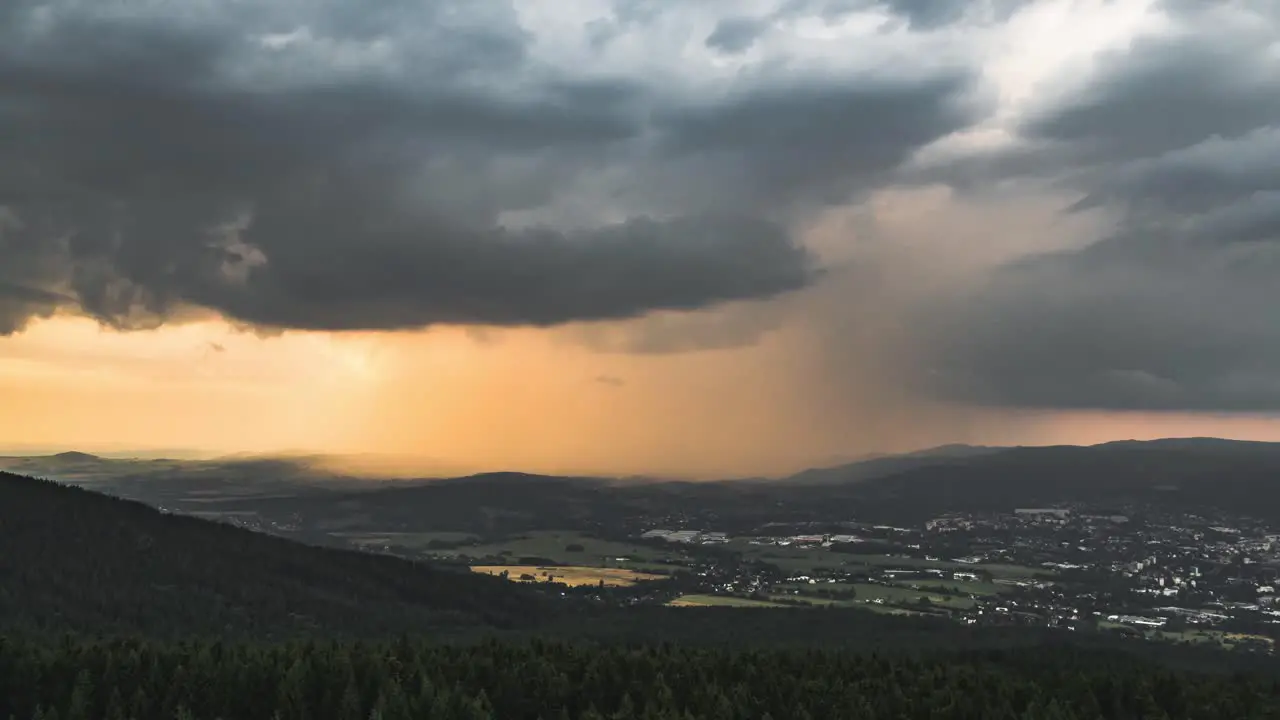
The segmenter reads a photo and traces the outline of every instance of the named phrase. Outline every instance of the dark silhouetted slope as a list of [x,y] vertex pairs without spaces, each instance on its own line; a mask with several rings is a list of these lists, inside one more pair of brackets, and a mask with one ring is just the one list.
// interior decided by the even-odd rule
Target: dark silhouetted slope
[[818,485],[859,482],[881,478],[919,468],[942,465],[995,454],[1010,448],[953,444],[941,446],[910,453],[874,457],[832,467],[809,469],[788,477],[785,482],[802,485]]
[[434,568],[389,557],[318,548],[193,518],[164,514],[145,505],[43,481],[0,472],[0,630],[74,631],[163,635],[214,634],[267,638],[316,633],[331,635],[370,635],[482,626],[517,627],[541,617],[548,606],[536,591],[489,577]]

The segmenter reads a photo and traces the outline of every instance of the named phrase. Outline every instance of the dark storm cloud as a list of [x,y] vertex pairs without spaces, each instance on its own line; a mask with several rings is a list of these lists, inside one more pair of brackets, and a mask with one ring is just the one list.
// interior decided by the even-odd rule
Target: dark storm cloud
[[907,19],[911,29],[928,30],[935,29],[955,22],[963,17],[965,12],[965,3],[940,0],[891,0],[885,4],[894,12]]
[[1258,193],[1280,189],[1280,164],[1274,159],[1280,156],[1280,126],[1255,130],[1229,139],[1216,135],[1190,147],[1100,170],[1093,173],[1087,188],[1088,194],[1074,206],[1080,210],[1120,203],[1145,216],[1209,212],[1215,208],[1253,197]]
[[[742,213],[755,207],[725,203],[708,213],[673,202],[662,219],[642,218],[579,230],[503,229],[501,214],[543,206],[584,169],[598,167],[645,133],[688,135],[685,128],[648,127],[639,111],[657,101],[633,84],[559,78],[531,83],[516,92],[478,91],[477,77],[496,83],[519,69],[525,39],[518,30],[476,30],[484,42],[442,42],[406,78],[373,71],[310,76],[305,35],[274,17],[254,20],[253,31],[295,33],[282,50],[265,49],[244,27],[244,18],[181,22],[140,15],[80,15],[60,7],[37,23],[36,4],[6,5],[0,59],[0,333],[18,331],[27,319],[62,307],[120,328],[151,327],[194,305],[258,326],[337,329],[418,327],[436,323],[522,325],[637,316],[656,309],[691,309],[730,300],[767,297],[808,284],[812,261],[780,225]],[[344,42],[375,36],[396,23],[395,9],[410,6],[393,2],[355,24],[310,22],[312,40],[331,30]],[[245,76],[260,67],[289,70],[295,76]],[[464,66],[473,72],[457,82],[436,79]],[[869,139],[853,137],[850,143],[869,149]],[[874,124],[850,132],[875,132]]]
[[1120,57],[1102,59],[1105,70],[1083,95],[1073,96],[1030,123],[1025,132],[1032,139],[1071,143],[1074,150],[1101,159],[1144,158],[1185,147],[1215,135],[1231,137],[1270,124],[1280,115],[1280,95],[1277,91],[1276,63],[1263,60],[1265,49],[1252,42],[1225,42],[1215,33],[1189,38],[1167,38],[1138,41]]
[[1018,163],[1019,174],[1040,174],[1084,196],[1071,210],[1102,208],[1123,213],[1115,234],[1083,250],[1031,257],[998,270],[986,285],[951,299],[950,307],[926,321],[938,389],[951,397],[984,404],[1044,407],[1170,410],[1273,411],[1280,407],[1280,280],[1280,62],[1268,48],[1280,25],[1238,24],[1255,30],[1228,34],[1193,7],[1196,22],[1174,37],[1134,43],[1125,53],[1107,58],[1088,90],[1060,101],[1026,128],[1033,139],[1052,142],[1054,163]]
[[[436,323],[536,325],[641,316],[653,310],[702,308],[728,301],[765,298],[805,286],[816,276],[810,255],[793,241],[786,225],[796,208],[844,201],[874,187],[917,148],[971,123],[976,110],[963,103],[971,78],[958,74],[900,80],[843,78],[820,82],[757,79],[721,103],[684,104],[638,82],[564,75],[529,59],[527,34],[503,2],[385,3],[358,17],[336,0],[293,0],[247,5],[194,4],[175,16],[150,3],[86,4],[27,0],[5,5],[0,42],[0,333],[20,330],[28,319],[61,309],[85,314],[120,329],[150,327],[208,309],[255,328],[416,328]],[[627,167],[627,184],[609,196],[611,223],[593,219],[543,227],[511,223],[512,214],[541,212],[619,167]],[[649,23],[661,6],[637,0],[619,5],[616,20],[627,28]]]
[[49,315],[58,307],[67,303],[70,299],[45,290],[0,282],[0,335],[12,333],[21,329],[23,321],[28,318]]
[[729,98],[722,103],[668,113],[662,118],[666,131],[662,149],[668,158],[697,163],[706,172],[715,173],[718,188],[730,189],[735,202],[746,200],[753,205],[809,206],[844,202],[887,181],[887,175],[919,148],[974,123],[983,109],[971,102],[972,76],[956,71],[920,80],[894,82],[870,80],[837,87],[799,82],[783,88]]
[[[859,202],[892,180],[895,169],[919,148],[972,124],[984,108],[971,100],[972,78],[964,73],[947,73],[919,79],[845,81],[840,87],[803,82],[731,96],[702,106],[668,109],[658,115],[659,141],[632,176],[643,178],[636,193],[644,204],[658,207],[676,205],[716,213],[749,207],[783,222],[804,222],[830,206]],[[711,313],[655,315],[619,328],[593,326],[575,335],[590,348],[605,352],[660,354],[740,347],[752,344],[787,321],[790,304],[775,302],[720,305]]]
[[614,0],[611,15],[590,20],[585,27],[589,44],[595,49],[599,50],[627,32],[647,25],[659,17],[664,10],[672,7],[663,0]]
[[[354,224],[351,215],[313,207],[304,226],[296,226],[293,213],[281,218],[286,227],[276,228],[271,217],[263,217],[259,228],[245,233],[251,244],[270,248],[274,272],[252,275],[244,284],[206,283],[190,293],[195,299],[236,319],[271,326],[322,329],[387,329],[445,323],[546,326],[577,319],[629,318],[654,309],[696,309],[716,300],[763,297],[805,286],[811,275],[806,256],[779,227],[752,218],[689,217],[668,221],[639,219],[580,233],[538,231],[478,233],[441,226],[434,228],[429,242],[421,242],[420,228],[376,230]],[[269,245],[254,238],[298,231],[307,236],[310,244]],[[353,235],[363,238],[359,247],[348,242]]]
[[1280,247],[1276,242],[1207,248],[1203,240],[1163,235],[1159,237],[1117,237],[1077,253],[1040,258],[1003,272],[993,284],[957,303],[958,311],[947,316],[947,322],[963,325],[963,332],[951,334],[948,361],[937,379],[966,400],[1003,405],[1115,409],[1272,410],[1280,407],[1280,335],[1271,310],[1279,299],[1273,285],[1280,270]]
[[[897,18],[911,31],[930,32],[958,23],[970,17],[987,22],[1004,22],[1025,5],[1033,4],[1034,0],[971,0],[962,3],[948,0],[788,0],[777,7],[773,12],[762,15],[737,15],[719,20],[704,40],[706,46],[729,56],[747,51],[776,23],[804,17],[816,17],[828,23],[838,22],[854,13],[876,10],[884,11]],[[608,29],[617,30],[621,25],[612,23],[598,26],[600,33]]]
[[981,22],[1004,22],[1025,6],[1034,4],[1037,0],[968,0],[962,3],[949,0],[790,0],[781,6],[774,17],[792,17],[806,14],[815,15],[829,22],[836,22],[855,12],[874,10],[885,11],[898,18],[912,31],[930,32],[971,19]]
[[769,26],[769,20],[765,18],[743,17],[724,18],[715,27],[706,39],[705,43],[709,47],[728,54],[740,53],[750,48],[756,40]]

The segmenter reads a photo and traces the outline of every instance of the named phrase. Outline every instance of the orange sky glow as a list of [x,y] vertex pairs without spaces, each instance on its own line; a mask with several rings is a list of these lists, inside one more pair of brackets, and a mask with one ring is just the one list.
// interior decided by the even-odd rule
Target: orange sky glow
[[516,330],[482,334],[456,328],[397,334],[332,334],[293,332],[267,337],[236,331],[218,320],[167,327],[152,332],[116,333],[84,319],[56,318],[35,323],[25,332],[0,342],[0,435],[9,448],[33,447],[96,450],[183,448],[210,454],[288,451],[393,455],[401,460],[395,472],[464,472],[502,468],[549,472],[680,475],[693,477],[774,474],[872,452],[902,450],[949,442],[1045,444],[1101,442],[1121,438],[1209,435],[1280,441],[1280,427],[1270,418],[1179,414],[1000,411],[914,406],[900,412],[840,413],[816,401],[824,389],[810,385],[802,356],[790,351],[795,340],[778,333],[753,347],[663,355],[608,354],[577,343],[563,333]]

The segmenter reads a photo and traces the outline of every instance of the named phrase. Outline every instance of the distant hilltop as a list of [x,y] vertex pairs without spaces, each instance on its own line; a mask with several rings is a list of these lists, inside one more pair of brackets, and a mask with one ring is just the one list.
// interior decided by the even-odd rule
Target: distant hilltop
[[1117,440],[1090,446],[1097,448],[1133,448],[1201,450],[1273,449],[1280,447],[1280,443],[1266,441],[1244,440],[1210,437],[1187,437],[1183,438],[1166,438],[1147,440]]
[[95,455],[78,451],[67,451],[51,456],[57,460],[75,462],[83,462],[98,461],[103,459]]

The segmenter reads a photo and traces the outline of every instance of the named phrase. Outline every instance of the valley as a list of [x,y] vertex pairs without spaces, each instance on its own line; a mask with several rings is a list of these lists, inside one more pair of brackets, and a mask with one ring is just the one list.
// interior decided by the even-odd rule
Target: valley
[[81,454],[4,460],[7,466],[151,504],[164,512],[188,515],[325,547],[351,549],[508,579],[607,604],[836,608],[940,619],[971,626],[1041,627],[1071,632],[1103,633],[1270,653],[1278,635],[1280,608],[1272,606],[1280,563],[1280,518],[1256,497],[1276,494],[1268,482],[1280,468],[1280,448],[1263,444],[1188,440],[1073,448],[952,448],[803,473],[784,479],[707,482],[638,482],[501,473],[452,479],[408,479],[385,483],[326,474],[296,460],[231,460],[222,462],[102,460]]

